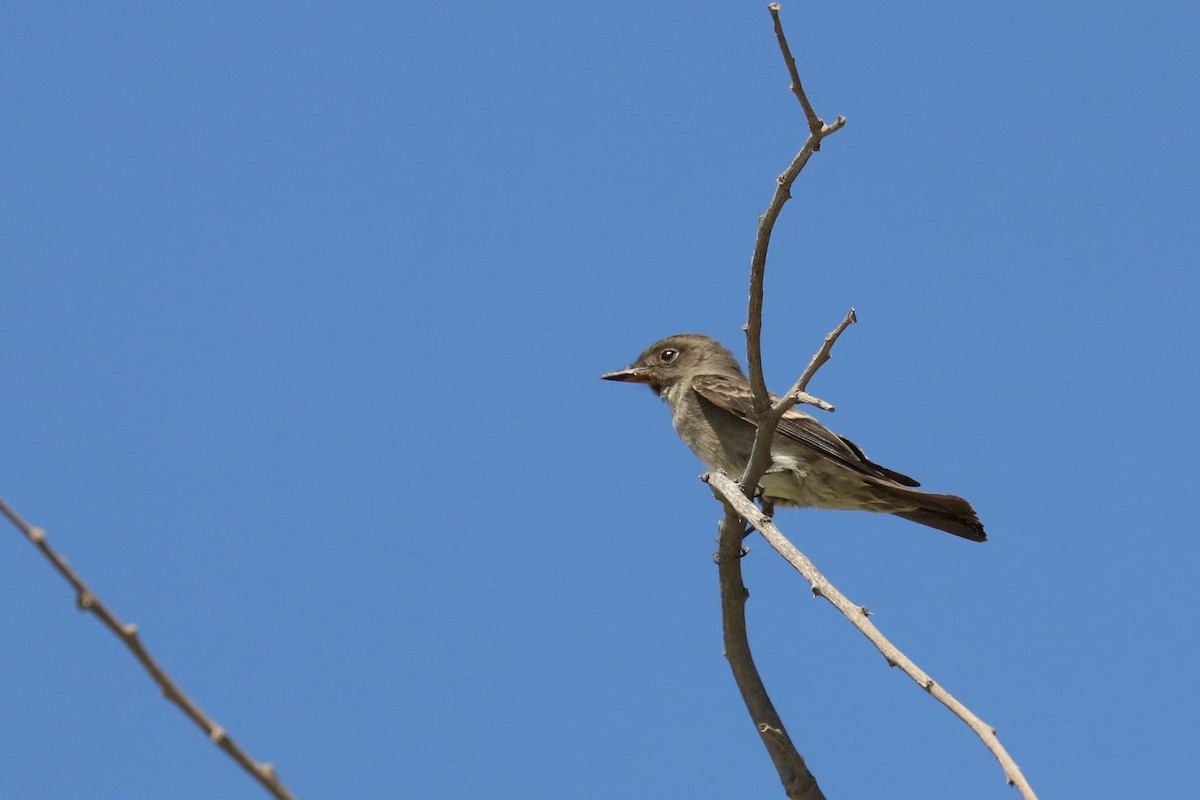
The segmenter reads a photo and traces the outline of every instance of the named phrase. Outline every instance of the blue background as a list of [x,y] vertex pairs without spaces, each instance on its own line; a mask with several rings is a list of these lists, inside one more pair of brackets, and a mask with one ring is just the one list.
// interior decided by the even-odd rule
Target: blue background
[[[649,392],[596,379],[670,332],[707,331],[739,351],[755,222],[805,132],[763,3],[42,3],[0,10],[0,220],[0,495],[40,526],[194,698],[258,759],[272,761],[297,797],[782,797],[722,656],[713,539],[720,510]],[[839,407],[825,422],[884,464],[973,501],[993,540],[978,546],[891,517],[816,511],[781,512],[782,528],[900,647],[994,727],[1042,797],[1194,797],[1196,492],[1197,110],[1199,10],[1188,3],[785,4],[784,21],[818,114],[849,119],[804,172],[776,230],[767,279],[765,354],[770,385],[783,390],[851,305],[860,315],[810,389]],[[172,707],[20,535],[0,534],[0,795],[25,798],[253,798],[265,795]],[[975,735],[899,673],[756,537],[746,562],[751,642],[780,712],[829,797],[1015,798]]]

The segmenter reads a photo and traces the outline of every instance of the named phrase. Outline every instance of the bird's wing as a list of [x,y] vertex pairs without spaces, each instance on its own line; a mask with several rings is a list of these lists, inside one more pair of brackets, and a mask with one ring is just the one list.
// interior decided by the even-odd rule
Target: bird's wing
[[[910,477],[871,462],[860,448],[850,440],[828,430],[809,415],[792,408],[787,411],[778,426],[777,435],[795,443],[814,450],[846,467],[865,474],[894,481],[905,486],[913,487],[921,485]],[[692,388],[706,400],[752,424],[757,424],[753,408],[753,400],[750,388],[742,379],[713,374],[696,376],[692,380]],[[772,402],[778,401],[778,397],[771,395]]]

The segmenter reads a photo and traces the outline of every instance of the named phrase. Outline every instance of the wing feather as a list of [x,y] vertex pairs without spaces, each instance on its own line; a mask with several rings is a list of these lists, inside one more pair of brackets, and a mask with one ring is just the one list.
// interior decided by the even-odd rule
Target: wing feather
[[[850,469],[875,477],[894,481],[905,486],[913,487],[921,485],[910,477],[871,462],[860,448],[851,441],[830,431],[809,415],[794,408],[786,412],[778,427],[777,435],[821,454]],[[751,391],[742,379],[724,375],[699,375],[692,379],[692,388],[706,400],[752,424],[757,424]],[[779,398],[771,394],[772,403]]]

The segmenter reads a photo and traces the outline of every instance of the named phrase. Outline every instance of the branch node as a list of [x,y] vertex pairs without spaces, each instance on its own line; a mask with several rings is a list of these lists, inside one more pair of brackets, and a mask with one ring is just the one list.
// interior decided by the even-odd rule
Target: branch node
[[781,736],[783,732],[781,729],[774,727],[764,722],[757,725],[758,729],[761,734],[765,734],[769,733],[776,736]]

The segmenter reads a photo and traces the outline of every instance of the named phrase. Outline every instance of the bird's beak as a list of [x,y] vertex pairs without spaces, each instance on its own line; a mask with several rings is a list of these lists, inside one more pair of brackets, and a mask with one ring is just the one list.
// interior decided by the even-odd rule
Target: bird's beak
[[616,381],[642,383],[648,384],[653,381],[648,367],[630,367],[622,370],[606,373],[601,376],[602,379]]

